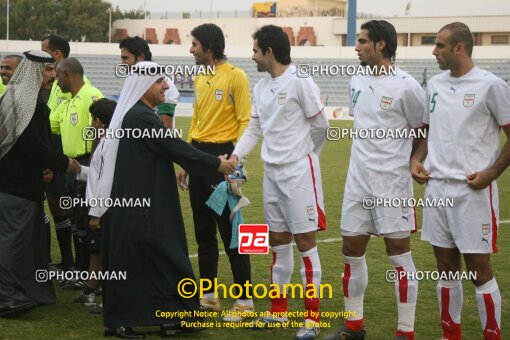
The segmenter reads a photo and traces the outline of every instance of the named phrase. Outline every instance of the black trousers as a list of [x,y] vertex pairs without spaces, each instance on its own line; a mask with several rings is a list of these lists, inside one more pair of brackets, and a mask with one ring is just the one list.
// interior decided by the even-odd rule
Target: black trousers
[[[205,203],[215,189],[216,185],[224,180],[223,174],[218,173],[208,178],[190,176],[189,181],[189,192],[195,228],[195,236],[198,247],[198,257],[200,276],[201,279],[208,279],[212,281],[217,277],[219,253],[216,231],[217,226],[224,246],[225,251],[229,258],[234,282],[242,287],[242,291],[234,294],[241,294],[240,299],[247,299],[247,294],[251,295],[251,291],[245,289],[244,285],[247,281],[251,282],[251,268],[249,255],[238,253],[238,248],[232,249],[229,248],[232,236],[232,226],[229,220],[230,212],[228,205],[221,216],[216,215]],[[203,151],[216,156],[227,154],[230,156],[234,149],[233,143],[214,144],[212,143],[204,143],[193,141],[192,145]],[[211,290],[204,292],[205,293],[212,292],[212,288]],[[223,292],[219,292],[220,297]]]

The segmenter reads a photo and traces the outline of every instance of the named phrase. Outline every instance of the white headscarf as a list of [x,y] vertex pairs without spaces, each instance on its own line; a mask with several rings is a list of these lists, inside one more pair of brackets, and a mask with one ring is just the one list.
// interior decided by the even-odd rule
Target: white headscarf
[[[140,70],[151,68],[160,68],[157,63],[144,61],[136,64],[137,73],[129,75],[126,79],[120,94],[119,100],[111,120],[109,127],[112,131],[121,128],[125,115],[141,98],[148,89],[159,79],[164,75],[160,73],[153,75],[144,75]],[[101,160],[102,164],[97,185],[98,191],[92,194],[92,197],[105,199],[111,197],[111,193],[115,171],[119,143],[119,139],[115,138],[106,138],[102,140],[103,146],[98,145],[97,151],[101,153]],[[89,215],[93,216],[100,217],[107,211],[107,207],[98,206],[90,208]]]
[[6,155],[29,124],[34,114],[37,102],[37,98],[43,81],[42,73],[47,63],[54,62],[54,60],[47,52],[33,50],[33,51],[24,52],[25,55],[17,67],[15,72],[9,83],[5,92],[0,98],[0,159]]

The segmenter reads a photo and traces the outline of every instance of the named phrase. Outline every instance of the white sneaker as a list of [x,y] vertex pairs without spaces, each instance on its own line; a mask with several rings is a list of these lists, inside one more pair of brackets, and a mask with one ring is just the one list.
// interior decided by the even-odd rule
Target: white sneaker
[[[282,325],[284,322],[288,322],[288,318],[286,317],[268,316],[263,316],[258,318],[257,318],[254,323],[253,329],[266,329],[271,327],[268,326],[270,325],[273,327],[270,328],[276,328],[274,325],[278,324]],[[268,312],[267,312],[263,315],[267,315]]]
[[242,321],[247,318],[252,318],[256,316],[253,306],[246,306],[235,303],[232,308],[228,311],[228,315],[224,317],[223,316],[223,321],[228,322],[238,322]]
[[74,303],[79,303],[84,305],[88,307],[96,305],[95,293],[86,294],[82,293],[74,299]]
[[296,340],[300,340],[315,339],[318,335],[320,331],[319,323],[316,322],[311,320],[305,320],[305,324],[297,333],[295,338]]
[[201,298],[200,301],[200,309],[206,311],[211,311],[218,312],[222,310],[221,305],[219,298],[215,298],[209,299],[205,298]]

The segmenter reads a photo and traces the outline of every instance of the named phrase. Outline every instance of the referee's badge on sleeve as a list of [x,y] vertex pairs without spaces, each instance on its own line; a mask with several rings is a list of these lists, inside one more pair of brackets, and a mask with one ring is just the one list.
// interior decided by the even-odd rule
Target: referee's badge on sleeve
[[70,118],[70,122],[73,126],[77,124],[78,122],[78,113],[74,112],[76,113],[71,113]]

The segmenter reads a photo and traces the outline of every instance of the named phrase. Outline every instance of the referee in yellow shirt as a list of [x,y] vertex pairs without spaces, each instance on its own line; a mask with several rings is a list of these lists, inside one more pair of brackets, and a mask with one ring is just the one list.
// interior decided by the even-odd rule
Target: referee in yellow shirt
[[[81,237],[74,221],[70,221],[73,216],[72,211],[68,209],[62,209],[60,206],[60,201],[62,197],[66,197],[70,195],[69,189],[66,183],[66,172],[54,172],[53,180],[47,184],[45,189],[48,205],[54,221],[56,234],[61,255],[61,263],[54,266],[65,271],[74,269],[72,267],[80,267],[84,261],[80,257]],[[55,60],[57,66],[68,57],[71,51],[69,43],[66,38],[53,34],[44,37],[41,41],[41,49],[51,55]],[[58,81],[54,81],[51,90],[47,103],[47,105],[55,118],[55,112],[61,103],[72,99],[72,93],[68,92],[64,93],[58,84]],[[60,131],[58,134],[53,133],[50,142],[52,148],[62,154],[63,150]],[[74,280],[66,280],[62,283],[64,288],[74,288]],[[73,256],[73,252],[72,241],[76,250],[76,262]],[[83,79],[84,83],[90,85],[90,82],[84,74]]]
[[[50,125],[52,133],[61,135],[63,151],[66,156],[76,159],[82,165],[89,166],[92,140],[85,140],[83,136],[83,129],[91,126],[92,118],[90,108],[91,104],[104,96],[97,88],[85,83],[83,76],[83,67],[76,58],[65,58],[58,64],[56,74],[59,87],[63,93],[70,93],[72,98],[63,100],[50,114]],[[82,271],[87,271],[89,267],[89,260],[88,247],[85,242],[86,230],[88,226],[88,209],[84,207],[73,207],[74,222],[78,230],[74,231],[76,258],[75,269]],[[84,182],[77,182],[74,174],[66,176],[67,187],[72,198],[84,198],[86,185]],[[78,281],[74,286],[85,285]]]
[[[234,149],[234,142],[238,140],[249,123],[251,108],[249,81],[244,71],[227,62],[224,52],[225,42],[222,30],[214,24],[204,24],[194,28],[191,33],[193,38],[190,52],[195,56],[196,65],[215,66],[215,74],[197,75],[194,85],[195,94],[194,112],[187,141],[197,148],[216,156],[226,154],[230,155]],[[212,178],[201,178],[190,176],[189,181],[190,199],[195,227],[195,235],[198,246],[198,254],[200,278],[214,280],[217,276],[219,251],[216,235],[216,224],[219,231],[231,265],[234,283],[244,286],[246,281],[251,281],[251,272],[249,256],[239,254],[237,249],[229,249],[232,235],[232,227],[229,220],[230,210],[226,208],[222,216],[218,216],[205,204],[217,184],[224,180],[222,174]],[[206,292],[200,302],[203,309],[210,310],[221,310],[220,303],[212,290]],[[231,310],[232,312],[253,311],[253,301],[247,298],[248,291],[244,291]],[[181,189],[187,189],[187,173],[181,169],[176,178]],[[242,320],[239,313],[232,313],[223,320],[233,322]]]

